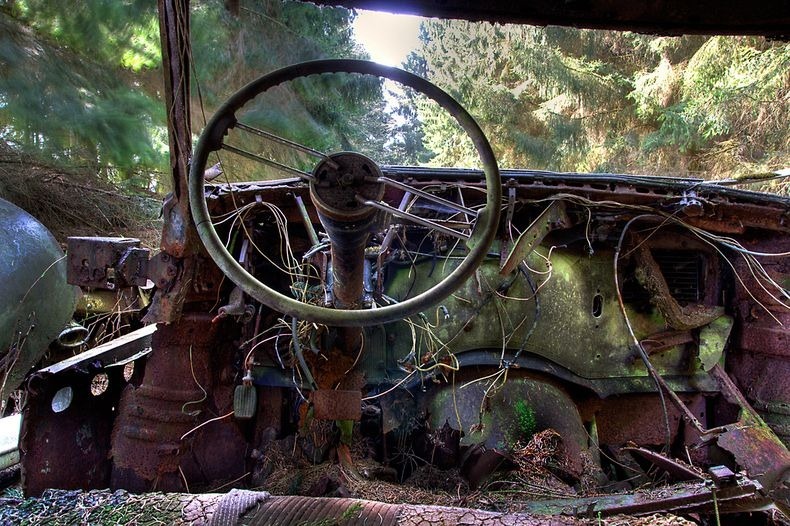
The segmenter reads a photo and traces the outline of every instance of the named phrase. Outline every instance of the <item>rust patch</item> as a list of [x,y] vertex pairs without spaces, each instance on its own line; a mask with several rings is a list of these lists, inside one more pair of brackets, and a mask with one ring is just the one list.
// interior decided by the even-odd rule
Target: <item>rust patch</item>
[[359,421],[361,417],[361,391],[357,390],[317,390],[312,393],[311,398],[314,408],[314,415],[316,419],[331,420],[350,420]]
[[[651,394],[640,394],[619,397],[605,400],[601,409],[596,415],[600,443],[615,445],[623,445],[629,442],[634,442],[641,445],[652,445],[656,446],[664,444],[666,439],[663,412],[657,395]],[[671,441],[675,440],[680,426],[681,418],[679,410],[672,404],[667,404],[671,433]]]
[[[147,267],[149,250],[140,248],[140,240],[132,238],[112,237],[71,237],[67,239],[68,247],[68,258],[67,277],[68,283],[83,287],[113,290],[133,285],[145,285],[145,270],[139,271],[138,266]],[[124,269],[128,272],[123,274],[120,269]]]
[[[49,488],[76,489],[94,489],[108,487],[111,467],[108,457],[109,440],[114,418],[113,406],[124,383],[120,368],[115,368],[110,374],[107,390],[98,396],[92,395],[90,390],[93,374],[65,373],[50,380],[31,379],[28,402],[25,409],[20,440],[23,486],[27,496],[37,496]],[[55,414],[51,407],[52,398],[59,389],[67,386],[72,388],[73,396],[71,403],[64,411]]]
[[178,478],[161,477],[166,473],[174,474],[178,469],[181,457],[191,440],[184,442],[181,438],[185,433],[207,418],[202,413],[205,408],[206,394],[199,386],[208,390],[213,385],[210,367],[210,358],[218,324],[210,324],[207,316],[192,315],[175,324],[161,326],[153,336],[152,345],[153,351],[148,361],[142,385],[138,388],[130,387],[125,390],[120,401],[119,414],[112,438],[113,475],[112,486],[119,487],[150,490],[154,487],[165,490],[180,490],[182,483]]

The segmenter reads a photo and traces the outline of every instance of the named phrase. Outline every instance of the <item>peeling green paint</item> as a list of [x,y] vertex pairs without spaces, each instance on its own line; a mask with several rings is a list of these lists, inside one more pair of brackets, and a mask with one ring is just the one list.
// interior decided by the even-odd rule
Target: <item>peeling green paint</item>
[[[551,253],[551,273],[547,274],[549,250],[540,245],[525,261],[533,271],[532,277],[538,288],[539,308],[525,277],[520,274],[499,276],[499,260],[492,258],[484,262],[474,277],[432,311],[423,313],[434,335],[456,354],[474,350],[504,349],[514,352],[522,346],[539,310],[540,318],[523,351],[542,357],[584,378],[595,379],[646,377],[647,372],[635,353],[617,298],[613,273],[613,251],[600,250],[590,257],[556,247]],[[440,260],[421,260],[412,266],[402,266],[391,275],[386,286],[386,294],[397,299],[414,295],[438,282],[459,260]],[[689,366],[693,356],[683,344],[650,356],[660,374],[686,376],[698,368]],[[627,307],[627,314],[636,335],[640,339],[664,330],[668,324],[657,308],[641,313]],[[393,357],[402,358],[410,353],[413,342],[410,326],[402,321],[385,327],[392,341],[391,348]],[[417,345],[417,356],[425,356],[426,350]]]

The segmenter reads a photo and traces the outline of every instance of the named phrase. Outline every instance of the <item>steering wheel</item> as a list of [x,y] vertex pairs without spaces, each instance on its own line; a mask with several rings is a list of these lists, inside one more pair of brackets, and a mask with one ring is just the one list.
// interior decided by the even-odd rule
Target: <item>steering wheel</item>
[[[286,67],[263,76],[243,87],[227,100],[211,119],[199,138],[192,161],[189,177],[189,196],[192,215],[199,236],[210,256],[227,277],[252,297],[276,311],[301,319],[333,326],[366,326],[386,323],[407,317],[438,303],[462,285],[483,261],[496,234],[501,204],[501,185],[498,166],[489,142],[473,118],[449,95],[425,79],[400,69],[360,60],[333,59],[307,62]],[[381,202],[384,186],[391,186],[476,216],[471,235],[465,237],[469,252],[457,267],[438,284],[416,296],[391,305],[368,309],[344,309],[323,307],[298,301],[267,286],[244,269],[229,252],[217,234],[208,211],[205,195],[204,174],[209,154],[220,149],[234,151],[267,164],[276,163],[223,144],[224,136],[234,127],[252,132],[322,158],[311,174],[279,165],[310,183],[310,194],[324,222],[325,215],[331,222],[339,218],[359,223],[378,209],[451,234],[446,227]],[[482,163],[486,182],[486,205],[481,211],[470,210],[406,184],[383,177],[378,167],[362,155],[345,152],[339,154],[327,155],[237,122],[235,113],[256,96],[280,84],[300,78],[327,73],[349,73],[382,77],[412,88],[436,102],[455,119],[471,139]],[[327,228],[332,242],[332,231],[344,230]]]

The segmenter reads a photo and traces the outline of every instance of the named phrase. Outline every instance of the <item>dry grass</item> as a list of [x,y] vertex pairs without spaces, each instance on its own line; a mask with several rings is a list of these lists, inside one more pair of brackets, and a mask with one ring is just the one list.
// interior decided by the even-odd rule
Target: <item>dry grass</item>
[[[264,455],[273,470],[258,489],[267,491],[275,495],[293,495],[351,497],[395,504],[413,504],[458,507],[510,513],[530,512],[529,504],[538,500],[579,497],[584,496],[557,478],[547,467],[555,465],[561,456],[561,439],[555,431],[547,430],[534,436],[531,441],[516,453],[517,469],[507,473],[500,473],[480,489],[472,489],[457,469],[441,470],[426,464],[418,468],[401,484],[379,478],[388,470],[367,456],[361,443],[357,442],[352,447],[354,470],[345,469],[340,464],[329,461],[318,464],[309,463],[301,454],[299,445],[287,439],[270,443]],[[622,516],[574,520],[576,524],[603,526],[645,526],[649,525],[672,526],[688,526],[696,523],[671,514],[654,514],[646,517]]]
[[42,222],[53,234],[59,242],[64,243],[68,236],[115,236],[138,237],[146,247],[158,248],[162,221],[158,218],[161,201],[156,195],[126,195],[121,190],[92,171],[85,169],[66,169],[43,163],[11,149],[0,142],[0,196],[22,208]]

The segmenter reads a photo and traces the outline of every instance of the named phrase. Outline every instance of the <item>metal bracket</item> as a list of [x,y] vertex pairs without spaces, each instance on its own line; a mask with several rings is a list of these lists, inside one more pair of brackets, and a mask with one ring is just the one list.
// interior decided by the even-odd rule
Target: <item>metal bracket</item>
[[566,213],[565,206],[562,201],[553,201],[530,225],[519,237],[505,262],[500,270],[500,275],[506,275],[515,270],[518,266],[552,230],[559,228],[564,228],[570,225],[570,221]]
[[160,289],[166,289],[177,276],[179,271],[177,259],[164,252],[158,253],[152,257],[149,249],[140,247],[140,240],[132,238],[108,237],[70,237],[67,241],[68,258],[67,273],[67,283],[90,289],[114,290],[137,286],[145,286],[149,279]]
[[113,290],[141,284],[145,284],[145,278],[141,277],[145,275],[150,251],[139,247],[140,239],[115,237],[68,237],[67,242],[68,261],[67,270],[67,283],[85,288]]

